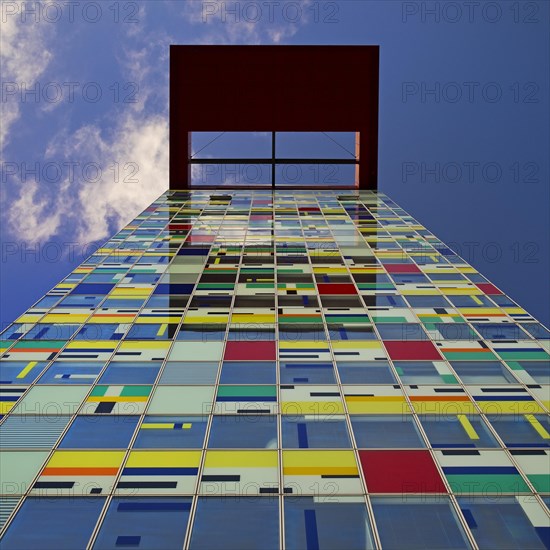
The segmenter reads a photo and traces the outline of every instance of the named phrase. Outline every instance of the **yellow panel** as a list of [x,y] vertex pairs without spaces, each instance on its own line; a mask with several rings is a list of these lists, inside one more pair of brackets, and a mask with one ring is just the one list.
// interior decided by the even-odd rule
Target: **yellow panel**
[[175,424],[173,423],[143,423],[140,427],[140,429],[173,429]]
[[131,451],[126,466],[130,467],[195,467],[199,466],[201,457],[201,451],[171,451]]
[[335,350],[340,349],[382,349],[381,343],[375,340],[361,341],[355,340],[353,341],[333,341],[332,345]]
[[487,316],[485,315],[494,316],[505,316],[502,310],[498,308],[458,308],[460,313],[465,316],[471,316],[475,315],[480,316]]
[[284,467],[283,471],[284,475],[293,475],[297,476],[306,475],[358,475],[358,470],[354,467],[345,468],[341,467],[330,467],[326,466],[316,467],[309,467],[306,466],[302,467]]
[[43,314],[44,313],[27,313],[22,315],[14,321],[16,322],[14,323],[32,323],[36,322],[42,318]]
[[172,342],[170,341],[125,341],[120,346],[119,350],[136,350],[140,351],[146,349],[168,350]]
[[138,296],[147,297],[153,292],[153,288],[147,288],[115,287],[110,294],[111,297],[124,295],[127,296]]
[[317,267],[313,266],[313,272],[316,273],[321,273],[323,274],[327,273],[342,274],[346,274],[348,273],[346,268],[332,268],[321,266]]
[[7,413],[15,406],[16,402],[0,402],[0,414],[5,414]]
[[278,467],[278,452],[274,450],[248,451],[220,451],[208,450],[206,452],[205,467],[210,468],[245,467]]
[[464,288],[455,288],[439,287],[439,290],[445,295],[480,295],[484,293],[481,290],[470,287]]
[[350,473],[357,473],[357,467],[354,452],[349,450],[322,451],[314,450],[283,450],[283,465],[286,474],[287,468],[348,468],[354,471]]
[[401,414],[410,412],[410,408],[404,397],[361,397],[360,399],[356,396],[346,396],[345,398],[348,410],[350,414]]
[[116,314],[95,314],[86,322],[95,324],[122,323],[130,323],[135,319],[136,314],[122,314],[124,315]]
[[55,451],[48,463],[46,467],[117,467],[122,463],[125,453],[124,451]]

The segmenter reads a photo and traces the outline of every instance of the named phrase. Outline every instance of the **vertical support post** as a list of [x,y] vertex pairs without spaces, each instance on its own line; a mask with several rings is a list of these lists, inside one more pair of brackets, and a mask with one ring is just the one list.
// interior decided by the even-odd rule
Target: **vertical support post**
[[274,131],[272,132],[271,163],[271,185],[273,190],[275,187],[275,182],[276,166],[275,162],[276,156],[276,132]]

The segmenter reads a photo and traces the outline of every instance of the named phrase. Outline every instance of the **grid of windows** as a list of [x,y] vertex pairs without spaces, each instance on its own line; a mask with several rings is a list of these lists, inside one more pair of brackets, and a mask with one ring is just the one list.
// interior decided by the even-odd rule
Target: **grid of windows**
[[204,191],[167,191],[2,333],[0,373],[1,545],[3,549],[46,548],[291,548],[549,548],[549,332],[386,196],[371,191],[345,197],[334,191],[232,191],[220,196]]

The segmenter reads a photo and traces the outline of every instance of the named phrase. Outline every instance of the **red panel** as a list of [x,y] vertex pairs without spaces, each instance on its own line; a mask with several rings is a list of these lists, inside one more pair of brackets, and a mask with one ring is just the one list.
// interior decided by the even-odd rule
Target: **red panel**
[[378,137],[379,46],[207,46],[171,45],[170,50],[170,189],[183,189],[189,186],[189,133],[195,131],[263,131],[360,132],[359,149],[359,187],[373,189],[377,188]]
[[367,486],[367,490],[371,493],[395,493],[400,494],[421,493],[446,493],[447,491],[435,464],[429,452],[424,450],[388,451],[365,450],[359,452],[360,459]]
[[486,284],[477,284],[476,286],[487,295],[499,295],[503,294],[497,287],[492,284],[488,283],[484,283]]
[[384,264],[385,269],[390,273],[421,273],[421,271],[416,264]]
[[318,289],[320,295],[353,295],[357,294],[356,287],[352,284],[326,283],[322,283],[317,285]]
[[428,341],[383,341],[385,346],[391,359],[394,360],[443,360],[437,349],[432,342]]
[[224,356],[224,360],[276,360],[276,346],[275,342],[271,341],[240,342],[235,341],[233,342],[227,342]]

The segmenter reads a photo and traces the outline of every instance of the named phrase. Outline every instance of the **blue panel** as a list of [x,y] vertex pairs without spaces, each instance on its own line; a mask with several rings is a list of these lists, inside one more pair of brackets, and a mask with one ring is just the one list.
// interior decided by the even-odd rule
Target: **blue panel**
[[195,519],[191,535],[190,550],[212,550],[216,548],[227,550],[276,550],[280,548],[279,541],[279,506],[278,499],[267,497],[241,497],[237,498],[217,497],[199,497]]
[[55,550],[73,550],[86,548],[87,544],[103,506],[105,499],[100,497],[86,498],[32,498],[27,498],[0,542],[1,550],[28,550],[32,549]]
[[395,376],[387,362],[383,361],[369,362],[370,361],[354,362],[341,362],[337,361],[337,368],[342,384],[393,384],[397,383]]
[[417,428],[412,416],[406,415],[351,415],[350,417],[355,438],[358,448],[421,448],[426,447]]
[[518,384],[518,382],[511,372],[499,362],[495,361],[468,361],[456,362],[452,361],[451,365],[464,384]]
[[540,323],[526,323],[520,325],[522,328],[535,338],[541,340],[545,340],[550,339],[550,331]]
[[351,444],[346,423],[343,416],[321,417],[292,416],[282,415],[282,439],[284,448],[350,448]]
[[107,367],[100,379],[98,383],[105,384],[154,384],[161,365],[161,362],[111,362]]
[[401,341],[412,340],[426,340],[429,338],[419,323],[381,323],[376,325],[376,327],[380,335],[382,340],[397,340]]
[[489,430],[482,418],[478,415],[468,415],[467,419],[476,433],[478,437],[473,439],[469,436],[460,422],[457,416],[447,414],[445,415],[423,415],[420,417],[421,423],[433,448],[490,448],[499,447],[498,443]]
[[37,384],[49,384],[64,385],[69,384],[86,385],[90,385],[94,383],[105,364],[87,361],[56,361],[50,365],[39,380]]
[[276,362],[264,362],[248,361],[244,362],[232,361],[225,361],[222,366],[220,384],[276,384]]
[[[469,512],[469,522],[472,533],[480,548],[500,548],[508,550],[539,549],[548,549],[548,536],[544,541],[537,530],[514,497],[506,497],[496,496],[491,498],[483,497],[459,497],[458,501],[461,509]],[[475,526],[471,525],[471,521],[475,522]]]
[[131,498],[114,498],[110,504],[94,545],[94,550],[122,547],[136,547],[142,550],[171,549],[182,548],[184,540],[191,507],[192,498],[150,497],[135,497]]
[[208,445],[209,448],[251,448],[272,449],[277,447],[277,420],[275,416],[267,415],[258,415],[248,414],[246,415],[232,415],[214,416],[212,422]]
[[529,338],[526,333],[522,331],[518,325],[513,323],[474,323],[473,326],[480,334],[484,339],[493,340],[528,340]]
[[284,501],[285,533],[285,545],[288,550],[342,549],[351,550],[364,550],[374,548],[373,540],[365,502],[360,498],[350,502],[338,502],[338,499],[320,499],[316,502],[313,497],[286,497]]
[[285,384],[335,384],[336,382],[332,363],[326,363],[322,362],[316,363],[301,363],[281,361],[280,366],[280,383]]
[[91,416],[81,415],[76,417],[60,444],[60,448],[92,448],[115,449],[126,449],[135,430],[139,418],[135,416],[105,415],[95,415]]
[[400,361],[398,362],[394,362],[394,365],[403,384],[440,384],[443,380],[433,363],[428,361]]
[[[418,497],[407,496],[407,498],[397,497],[371,497],[376,523],[383,548],[395,549],[402,548],[423,550],[427,549],[452,550],[471,547],[450,503],[448,497],[439,496],[435,497],[426,496]],[[495,548],[495,546],[487,546],[483,548]]]
[[125,330],[122,325],[116,324],[109,324],[92,323],[83,326],[81,330],[75,335],[75,340],[120,340],[124,334]]
[[[544,439],[538,431],[534,428],[532,423],[527,420],[524,415],[489,415],[488,418],[491,424],[495,429],[500,437],[508,448],[525,447],[539,447],[544,448],[550,447],[550,439]],[[550,433],[550,420],[548,416],[543,414],[534,415],[538,422],[543,426],[546,431]]]
[[21,376],[31,361],[8,361],[4,360],[0,362],[0,384],[5,385],[13,384],[20,385],[29,385],[37,378],[47,364],[46,362],[39,362],[35,365],[22,376]]
[[[146,416],[140,429],[138,435],[134,444],[134,448],[144,449],[149,448],[153,449],[166,448],[173,449],[202,448],[206,429],[207,422],[206,417],[196,416]],[[147,428],[147,426],[162,424],[173,425],[171,428]]]
[[73,324],[50,324],[40,323],[42,324],[37,324],[24,335],[23,340],[69,340],[79,327],[79,325]]

